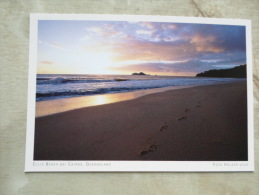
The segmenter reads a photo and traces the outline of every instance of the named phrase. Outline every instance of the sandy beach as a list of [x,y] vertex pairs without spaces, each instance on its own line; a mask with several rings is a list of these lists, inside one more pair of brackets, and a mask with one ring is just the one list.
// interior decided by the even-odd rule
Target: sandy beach
[[179,89],[147,95],[136,99],[103,105],[83,108],[52,115],[36,118],[35,125],[35,137],[34,160],[148,160],[165,161],[169,160],[178,161],[236,161],[247,160],[247,112],[246,81],[204,86],[183,89]]

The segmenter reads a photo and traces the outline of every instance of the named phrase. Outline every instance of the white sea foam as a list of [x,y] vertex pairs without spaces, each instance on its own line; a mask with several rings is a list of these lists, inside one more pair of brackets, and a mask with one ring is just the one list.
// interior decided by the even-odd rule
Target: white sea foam
[[[208,78],[186,77],[160,76],[143,76],[107,75],[37,75],[37,91],[36,93],[37,101],[62,98],[88,95],[92,95],[114,93],[133,91],[139,90],[159,88],[173,86],[199,85],[225,82],[232,81],[238,79],[224,78]],[[117,81],[117,78],[123,79],[126,81]]]

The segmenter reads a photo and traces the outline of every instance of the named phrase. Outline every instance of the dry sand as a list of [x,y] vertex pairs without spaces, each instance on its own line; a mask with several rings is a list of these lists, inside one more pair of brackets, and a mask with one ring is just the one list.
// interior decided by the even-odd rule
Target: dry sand
[[62,113],[36,118],[35,129],[35,137],[34,160],[155,160],[196,161],[247,160],[247,111],[246,82],[231,83],[180,89],[148,95],[132,100],[97,106],[83,108]]

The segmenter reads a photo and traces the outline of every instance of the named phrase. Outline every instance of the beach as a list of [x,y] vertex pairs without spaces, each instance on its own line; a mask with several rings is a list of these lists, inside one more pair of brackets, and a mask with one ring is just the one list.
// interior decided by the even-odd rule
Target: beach
[[190,88],[178,89],[146,95],[135,99],[107,104],[87,107],[41,117],[35,118],[35,135],[34,160],[126,160],[175,161],[240,161],[247,160],[247,102],[246,81],[234,82],[214,85],[198,86]]

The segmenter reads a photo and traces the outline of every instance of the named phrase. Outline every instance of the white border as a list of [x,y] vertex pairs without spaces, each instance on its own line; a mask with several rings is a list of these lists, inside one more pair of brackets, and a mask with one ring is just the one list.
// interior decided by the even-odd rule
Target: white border
[[[29,69],[28,89],[27,122],[26,148],[25,165],[25,172],[109,172],[113,172],[117,171],[124,172],[233,172],[254,171],[254,139],[253,106],[253,90],[252,69],[251,20],[231,19],[199,18],[191,17],[152,16],[136,15],[97,15],[75,14],[30,14],[30,46]],[[38,32],[38,20],[84,20],[115,21],[141,21],[164,22],[191,23],[210,24],[233,25],[241,25],[246,27],[247,76],[248,114],[248,161],[33,161],[34,135],[36,88],[36,75]]]

